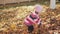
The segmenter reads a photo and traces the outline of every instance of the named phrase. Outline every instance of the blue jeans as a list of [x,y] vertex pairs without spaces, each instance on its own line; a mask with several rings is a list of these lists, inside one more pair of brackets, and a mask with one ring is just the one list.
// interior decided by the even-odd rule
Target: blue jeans
[[31,34],[34,29],[33,25],[29,26],[28,27],[29,34],[30,32]]

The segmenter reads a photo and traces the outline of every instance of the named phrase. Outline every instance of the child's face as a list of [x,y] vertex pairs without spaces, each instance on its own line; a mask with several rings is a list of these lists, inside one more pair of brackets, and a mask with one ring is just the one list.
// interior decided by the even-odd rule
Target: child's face
[[36,14],[40,14],[36,11],[35,12]]

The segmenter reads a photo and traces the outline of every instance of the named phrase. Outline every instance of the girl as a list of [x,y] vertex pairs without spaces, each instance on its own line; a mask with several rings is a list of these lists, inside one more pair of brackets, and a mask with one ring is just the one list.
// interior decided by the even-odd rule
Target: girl
[[40,14],[42,10],[42,6],[38,5],[35,5],[34,12],[33,12],[25,18],[24,23],[28,28],[29,33],[33,33],[32,32],[34,29],[33,24],[37,25],[37,23],[40,27],[41,21],[40,23],[41,19],[39,17],[39,12]]

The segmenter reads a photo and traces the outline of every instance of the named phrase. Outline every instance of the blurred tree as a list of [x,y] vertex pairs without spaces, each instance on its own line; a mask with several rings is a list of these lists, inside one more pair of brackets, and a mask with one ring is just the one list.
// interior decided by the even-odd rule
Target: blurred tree
[[50,0],[50,7],[51,9],[55,9],[56,7],[56,0]]

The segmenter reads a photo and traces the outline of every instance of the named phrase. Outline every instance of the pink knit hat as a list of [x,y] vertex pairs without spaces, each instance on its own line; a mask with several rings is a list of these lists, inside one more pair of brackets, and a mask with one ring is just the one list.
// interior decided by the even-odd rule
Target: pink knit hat
[[35,5],[35,11],[37,12],[41,12],[43,8],[41,5]]

